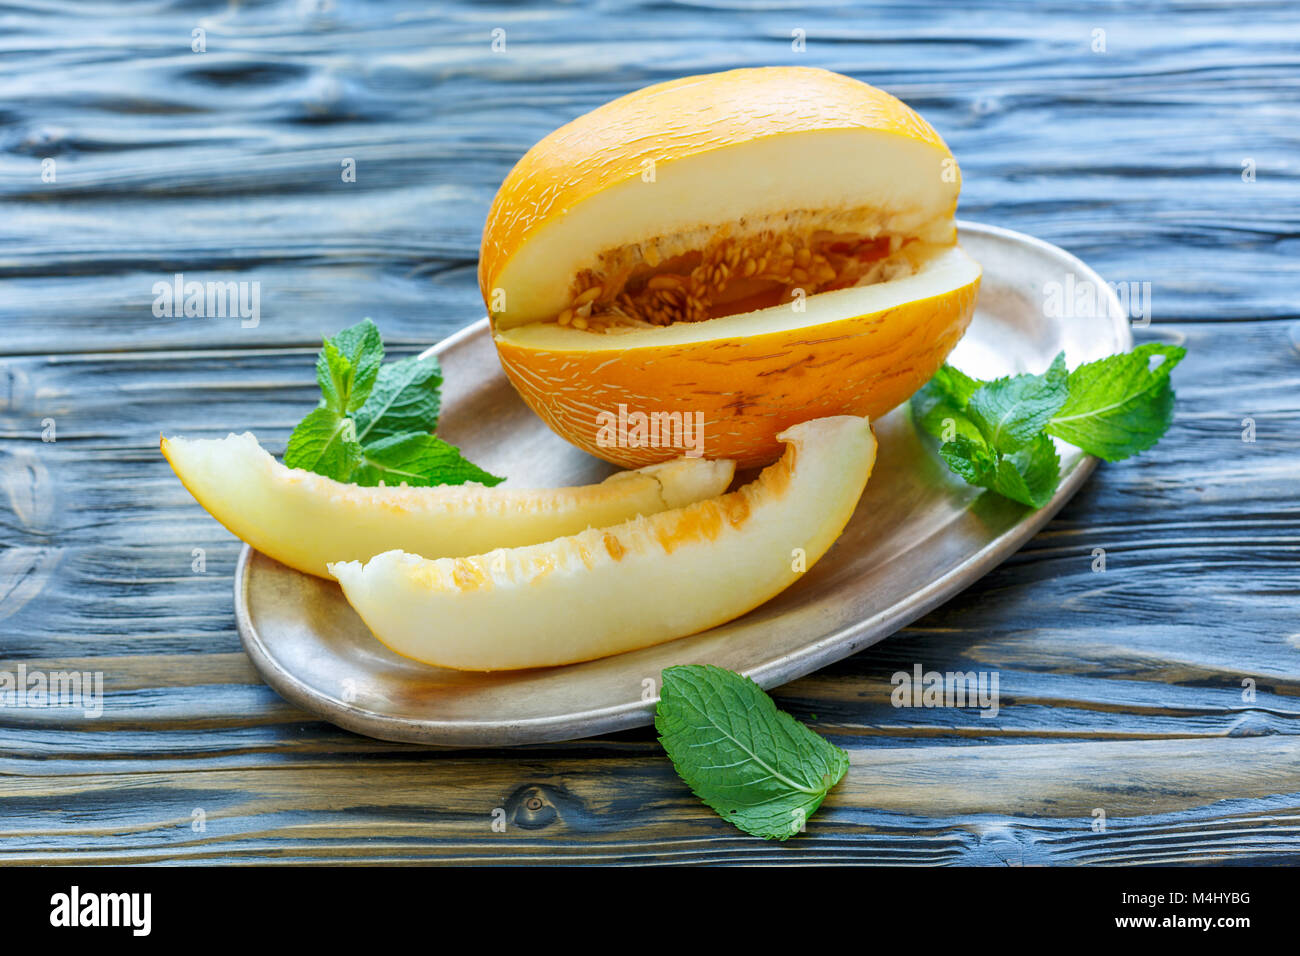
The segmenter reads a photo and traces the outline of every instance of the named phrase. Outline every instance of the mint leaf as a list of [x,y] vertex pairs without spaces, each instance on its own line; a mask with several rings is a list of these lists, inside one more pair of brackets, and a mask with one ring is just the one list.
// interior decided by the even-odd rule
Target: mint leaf
[[1041,431],[1046,412],[1064,402],[1067,377],[1062,352],[1043,375],[1019,375],[984,384],[946,365],[914,399],[914,411],[922,428],[942,441],[938,453],[953,472],[971,485],[984,488],[1034,508],[1043,506],[1059,486],[1059,459],[1053,442]]
[[1060,458],[1055,445],[1050,436],[1043,432],[1028,448],[1010,456],[1023,478],[1031,497],[1027,503],[1036,508],[1044,505],[1052,498],[1060,484]]
[[1067,400],[1067,375],[1064,353],[1060,352],[1044,375],[1024,374],[1002,378],[982,385],[971,395],[966,410],[991,447],[1002,454],[1015,452],[1030,445]]
[[913,396],[911,404],[915,419],[921,427],[944,442],[951,441],[958,434],[963,434],[973,439],[983,439],[978,429],[966,414],[967,403],[982,383],[966,375],[952,366],[944,365],[935,374],[930,381]]
[[411,432],[431,432],[436,428],[440,407],[440,387],[443,380],[437,359],[433,357],[422,359],[411,357],[383,366],[365,403],[355,414],[358,437],[361,442],[374,441]]
[[964,435],[942,445],[939,452],[951,470],[972,485],[989,489],[1003,496],[1035,508],[1041,507],[1049,501],[1059,484],[1059,457],[1051,438],[1041,433],[1029,447],[1005,456],[998,454],[980,439],[974,440]]
[[986,445],[981,435],[974,436],[959,435],[953,440],[940,445],[940,454],[951,470],[970,484],[987,488],[992,486],[998,472],[998,455]]
[[935,374],[926,387],[933,388],[951,401],[958,408],[965,409],[974,393],[982,386],[982,382],[969,376],[952,366],[944,365]]
[[943,442],[949,442],[960,436],[968,439],[980,445],[986,445],[982,432],[964,411],[951,404],[945,399],[933,404],[920,417],[919,421],[922,428]]
[[368,317],[358,324],[344,329],[331,339],[326,339],[317,360],[317,379],[322,391],[321,406],[332,410],[341,415],[353,412],[360,408],[367,399],[379,373],[384,353],[379,331]]
[[[1049,432],[1104,460],[1117,461],[1150,448],[1161,438],[1172,422],[1174,397],[1169,375],[1186,353],[1182,347],[1154,343],[1141,346],[1132,352],[1115,355],[1080,366],[1070,374],[1068,384],[1069,398],[1045,426]],[[1158,367],[1150,368],[1151,359],[1156,356],[1163,358]]]
[[462,457],[458,448],[430,434],[409,433],[396,435],[364,445],[364,459],[350,479],[353,483],[364,486],[377,486],[381,481],[388,485],[422,486],[476,482],[490,486],[498,484],[505,479],[490,474]]
[[[1117,461],[1152,447],[1172,422],[1174,395],[1169,374],[1186,353],[1181,347],[1149,343],[1129,353],[1117,354],[1066,372],[1064,353],[1059,353],[1044,375],[1019,375],[981,383],[946,364],[911,400],[913,416],[922,429],[940,439],[939,453],[951,470],[967,482],[1036,508],[1048,503],[1060,483],[1060,460],[1050,436],[1056,436],[1108,461]],[[1158,356],[1160,363],[1153,368],[1150,363]]]
[[491,486],[505,479],[486,472],[463,457],[457,448],[431,434],[437,423],[440,406],[441,371],[436,359],[407,358],[383,366],[384,349],[377,326],[368,318],[325,340],[317,358],[316,371],[322,395],[319,405],[293,430],[283,459],[286,467],[301,468],[341,482],[366,486],[407,484],[413,486],[475,482]]
[[318,354],[316,364],[316,376],[322,395],[319,405],[341,416],[345,411],[346,396],[350,388],[352,367],[350,360],[343,355],[338,348],[327,339]]
[[346,481],[362,459],[362,449],[356,439],[354,423],[351,419],[338,414],[331,408],[322,407],[314,410],[296,427],[290,437],[283,460],[286,467],[304,469],[324,476]]
[[804,824],[848,770],[848,755],[785,713],[752,680],[730,671],[704,664],[665,668],[655,722],[660,740],[677,772],[697,796],[725,819],[749,834],[783,841],[802,830]]
[[1000,460],[996,477],[989,487],[998,494],[1034,508],[1042,507],[1049,501],[1059,485],[1060,477],[1060,466],[1059,457],[1052,439],[1045,434],[1040,434],[1030,446]]

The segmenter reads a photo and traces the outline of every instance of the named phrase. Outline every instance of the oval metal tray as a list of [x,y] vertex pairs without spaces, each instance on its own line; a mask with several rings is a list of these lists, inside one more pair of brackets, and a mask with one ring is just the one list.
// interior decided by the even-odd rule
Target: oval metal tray
[[[1096,461],[1061,443],[1064,478],[1051,503],[1036,512],[968,486],[947,471],[927,438],[916,431],[906,405],[876,422],[880,459],[853,518],[832,550],[787,592],[727,625],[662,645],[597,661],[549,669],[481,674],[437,669],[397,656],[376,641],[333,583],[300,574],[245,546],[235,576],[235,604],[242,643],[263,678],[287,700],[346,729],[383,739],[460,747],[514,745],[595,735],[652,722],[660,671],[673,664],[710,663],[747,674],[764,687],[777,686],[878,642],[976,580],[1030,539],[1085,481]],[[979,377],[1043,370],[1062,348],[1071,366],[1131,347],[1129,325],[1114,295],[1094,271],[1061,249],[1020,233],[972,223],[960,223],[960,242],[985,269],[976,316],[950,362]],[[557,438],[518,398],[499,367],[485,319],[433,347],[444,368],[444,408],[438,432],[515,487],[541,487],[594,482],[614,470]],[[1045,309],[1047,283],[1095,283],[1096,310]]]

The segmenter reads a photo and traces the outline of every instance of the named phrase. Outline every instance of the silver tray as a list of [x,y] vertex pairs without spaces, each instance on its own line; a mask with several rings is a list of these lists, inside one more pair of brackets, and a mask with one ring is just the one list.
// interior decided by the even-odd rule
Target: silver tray
[[[1096,461],[1061,443],[1064,478],[1051,503],[1036,512],[966,485],[948,472],[926,437],[916,432],[906,404],[875,423],[881,453],[854,517],[833,549],[789,590],[739,619],[695,636],[601,660],[555,668],[483,674],[436,669],[395,655],[375,640],[333,583],[298,573],[245,546],[235,576],[235,611],[244,648],[264,679],[287,700],[348,730],[388,740],[461,747],[515,745],[584,737],[652,723],[660,670],[673,664],[710,663],[747,674],[764,687],[777,686],[875,644],[972,583],[1020,547],[1080,488]],[[1132,347],[1129,326],[1115,295],[1086,264],[1053,245],[1006,229],[961,222],[960,241],[985,270],[976,316],[950,361],[980,378],[1043,369],[1064,348],[1071,366]],[[444,368],[444,408],[438,432],[515,487],[542,487],[595,482],[614,470],[556,437],[518,398],[499,367],[485,319],[433,347]],[[1095,283],[1097,309],[1045,309],[1047,283]]]

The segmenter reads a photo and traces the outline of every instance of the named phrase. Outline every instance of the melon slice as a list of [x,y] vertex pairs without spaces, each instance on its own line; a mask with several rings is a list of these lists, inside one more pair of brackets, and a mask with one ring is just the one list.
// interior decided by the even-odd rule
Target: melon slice
[[264,450],[250,432],[215,440],[161,439],[161,450],[187,489],[214,518],[252,547],[299,571],[327,578],[329,561],[363,560],[395,548],[433,557],[455,557],[475,554],[495,548],[521,546],[672,509],[721,494],[731,482],[735,466],[729,461],[683,458],[631,472],[620,472],[595,485],[541,490],[521,490],[475,485],[420,487],[363,487],[341,483],[301,469],[289,469]]
[[479,671],[540,667],[593,659],[671,640],[729,621],[782,592],[829,549],[852,515],[875,461],[876,443],[867,419],[839,415],[799,424],[784,431],[785,454],[748,485],[721,497],[544,543],[461,558],[431,560],[397,550],[360,562],[335,563],[329,566],[351,604],[380,641],[399,654],[437,666]]

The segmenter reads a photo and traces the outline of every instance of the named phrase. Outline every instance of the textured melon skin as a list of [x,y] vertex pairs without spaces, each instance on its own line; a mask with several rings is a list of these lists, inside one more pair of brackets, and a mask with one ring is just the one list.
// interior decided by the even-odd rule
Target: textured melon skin
[[722,624],[760,605],[794,583],[830,548],[852,515],[875,462],[876,442],[866,419],[842,416],[802,423],[785,432],[786,454],[751,483],[727,495],[602,529],[593,529],[543,544],[457,559],[426,560],[398,551],[378,555],[365,564],[350,562],[330,565],[347,598],[378,639],[396,653],[437,666],[480,671],[551,666],[598,658],[668,641]]

